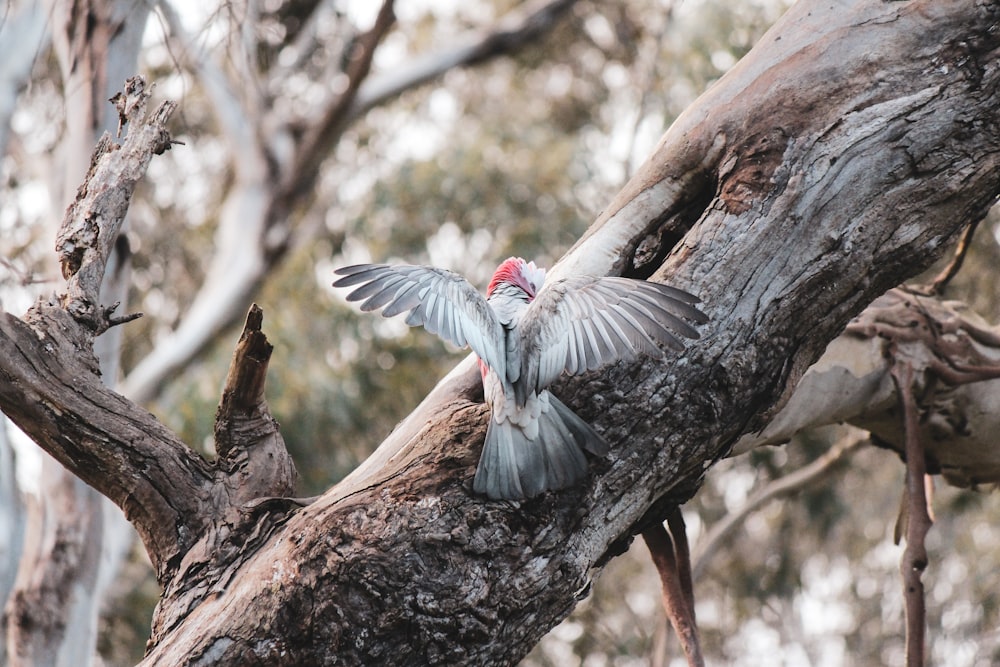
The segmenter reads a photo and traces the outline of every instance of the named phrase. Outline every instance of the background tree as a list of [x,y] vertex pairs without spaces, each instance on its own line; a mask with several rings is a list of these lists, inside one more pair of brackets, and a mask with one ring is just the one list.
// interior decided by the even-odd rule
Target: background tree
[[[384,420],[383,434],[424,392],[417,383],[433,377],[424,364],[431,363],[442,369],[440,348],[423,338],[400,337],[400,330],[389,324],[363,321],[355,324],[363,334],[358,340],[344,338],[325,355],[334,373],[316,365],[316,341],[330,339],[330,323],[343,316],[344,310],[318,288],[310,295],[303,292],[303,286],[328,282],[326,267],[342,260],[324,261],[316,274],[321,274],[314,283],[311,277],[318,256],[325,260],[339,249],[343,251],[343,261],[356,259],[364,253],[357,242],[348,241],[359,224],[375,239],[386,238],[391,230],[395,239],[381,248],[375,240],[362,244],[366,248],[373,248],[380,258],[398,255],[410,261],[422,261],[425,256],[439,264],[453,263],[454,268],[466,270],[452,249],[461,247],[463,256],[481,260],[472,263],[492,267],[495,259],[513,251],[529,255],[524,249],[537,242],[551,258],[559,254],[553,248],[571,242],[576,232],[554,231],[555,227],[538,224],[539,219],[549,223],[554,219],[588,219],[610,199],[620,178],[631,170],[634,154],[644,154],[658,132],[655,128],[666,123],[675,110],[665,111],[666,105],[656,92],[665,59],[656,57],[659,52],[657,44],[670,43],[670,37],[677,34],[693,35],[691,18],[678,17],[679,26],[668,22],[660,25],[650,20],[652,11],[637,5],[622,12],[613,7],[604,14],[594,14],[592,6],[577,10],[570,24],[591,40],[582,47],[555,49],[564,59],[556,59],[550,69],[539,68],[537,77],[516,77],[510,86],[512,69],[500,66],[481,75],[505,96],[523,86],[527,100],[535,100],[534,107],[526,102],[518,105],[518,127],[508,130],[510,136],[490,137],[487,148],[479,148],[474,139],[480,127],[505,127],[496,96],[484,95],[478,104],[463,97],[476,80],[473,76],[457,75],[428,97],[398,100],[399,108],[409,111],[415,107],[419,117],[427,116],[423,130],[432,130],[437,126],[451,127],[447,114],[450,105],[453,119],[456,100],[477,110],[481,123],[462,127],[457,142],[447,133],[450,141],[424,149],[424,155],[405,153],[380,171],[365,173],[359,169],[360,158],[376,155],[384,159],[400,141],[386,138],[379,139],[378,128],[398,129],[402,121],[399,112],[373,118],[370,113],[365,124],[344,150],[347,168],[339,170],[329,164],[328,195],[355,192],[324,217],[315,212],[311,221],[308,210],[323,211],[322,206],[308,207],[298,228],[313,232],[302,234],[301,240],[319,240],[314,244],[302,243],[286,265],[289,271],[272,283],[273,295],[265,305],[269,314],[281,306],[280,317],[268,317],[269,334],[281,347],[295,350],[296,329],[309,332],[308,342],[299,346],[301,361],[290,355],[289,364],[275,364],[273,371],[289,368],[289,380],[272,378],[271,393],[282,397],[271,406],[284,424],[283,430],[306,477],[315,476],[310,488],[320,490],[328,483],[331,465],[343,466],[333,476],[341,474],[363,455],[364,448],[339,447],[335,456],[322,457],[315,454],[315,444],[327,439],[313,434],[326,432],[351,433],[343,428],[331,429],[331,419],[338,415],[361,414],[366,419],[353,422],[357,431],[366,431],[365,424],[378,424],[373,418]],[[147,227],[132,235],[137,244],[153,244],[158,238],[177,237],[173,229],[183,228],[192,241],[191,249],[181,251],[159,244],[160,252],[137,252],[138,261],[136,281],[150,302],[141,307],[148,312],[159,312],[168,327],[184,310],[176,304],[191,300],[190,281],[179,268],[186,267],[197,277],[201,275],[198,248],[206,246],[206,233],[211,233],[215,207],[191,203],[184,211],[175,206],[158,215],[157,219],[169,220],[172,213],[188,218],[187,226],[162,227],[160,231]],[[175,424],[185,415],[198,417],[177,426],[189,442],[203,442],[211,434],[212,426],[207,407],[216,400],[217,384],[225,372],[221,360],[213,365],[192,369],[179,387],[161,398],[156,409]],[[211,165],[210,156],[200,151],[192,164],[190,159],[180,168],[160,169],[153,180],[160,191],[159,200],[179,201],[176,193],[198,184],[199,179],[177,179],[177,174],[192,173],[204,164]],[[553,122],[562,130],[578,130],[583,148],[573,148],[574,142],[556,140],[551,149],[536,151],[546,160],[536,160],[523,147],[547,135]],[[391,387],[385,392],[396,404],[395,411],[371,404],[372,389],[396,379],[403,380],[411,394],[400,394]],[[388,374],[382,369],[364,372],[353,378],[345,363],[354,358],[376,359],[381,366],[392,368]],[[601,145],[602,137],[639,137],[635,151],[609,151]],[[738,471],[718,484],[726,489],[730,506],[739,498],[731,488],[746,488],[747,474]],[[720,48],[703,57],[700,67],[710,71],[714,62],[726,66],[736,60]],[[441,198],[452,206],[443,215],[433,210],[427,215],[415,215],[420,207],[436,201],[439,189],[450,196]],[[761,615],[748,608],[743,611],[750,620],[744,631],[757,638],[769,636],[759,631]],[[771,604],[800,604],[807,596],[796,599],[788,586],[774,589],[779,593],[787,591],[788,595],[768,598]],[[747,577],[750,599],[758,599],[757,583],[760,573],[768,568],[748,567],[753,577]],[[545,177],[539,178],[534,170],[546,166],[556,195],[541,191],[539,184],[547,182]],[[481,185],[462,187],[456,176],[468,167]],[[394,190],[385,187],[388,173],[401,173],[407,184]],[[133,352],[126,352],[126,367],[135,366],[145,344],[138,340]],[[519,233],[516,226],[501,226],[500,222],[513,214],[525,218]],[[223,179],[219,184],[205,189],[204,195],[227,190],[227,183],[240,181]],[[533,117],[538,119],[540,129],[519,136],[521,126],[536,127],[525,121]],[[808,506],[822,515],[829,526],[828,506],[809,502]],[[184,105],[185,118],[196,117],[193,94]],[[497,178],[503,178],[509,196],[490,198],[491,193],[503,190],[496,185]],[[226,341],[214,354],[219,360],[228,357],[231,343]],[[808,633],[800,641],[780,640],[784,646],[811,645]],[[307,443],[311,458],[302,459],[295,442]],[[128,326],[148,334],[152,319]],[[621,122],[623,108],[644,110]],[[730,35],[738,39],[746,36],[742,48],[749,46],[752,38],[738,30]],[[606,123],[604,132],[587,126],[595,118]],[[555,100],[557,113],[552,113],[547,105],[538,103],[536,99]],[[332,374],[348,375],[347,382],[334,384],[329,379]],[[527,65],[546,64],[539,53],[528,59]],[[200,219],[200,211],[209,211],[209,222],[201,224],[189,222]],[[772,626],[793,633],[796,627],[775,621]],[[365,412],[352,410],[351,403],[373,405]],[[836,633],[824,631],[809,650]],[[671,81],[670,93],[684,90],[684,83]],[[616,34],[631,37],[622,47],[616,47]],[[326,469],[305,465],[301,462],[321,460]],[[816,515],[804,513],[799,518],[816,524]],[[294,305],[308,303],[305,314],[294,311]],[[292,434],[302,429],[301,439],[289,437],[289,425],[293,425]],[[608,613],[601,615],[610,625],[617,614]],[[441,219],[452,222],[437,232],[437,224]],[[287,299],[287,294],[302,292],[303,299]],[[558,194],[574,182],[576,188],[569,194]],[[312,196],[319,198],[324,188],[319,184]],[[720,636],[745,636],[730,631],[720,632]],[[286,412],[278,412],[280,401],[287,402]],[[351,211],[377,212],[362,219],[360,214]],[[734,21],[742,31],[746,29],[745,20]],[[699,16],[708,15],[710,8],[699,8]],[[193,145],[197,138],[185,135],[184,140]],[[312,386],[302,386],[301,379],[313,380]],[[394,195],[402,195],[398,205],[391,203]],[[595,112],[591,109],[605,109],[606,118]],[[168,156],[183,160],[178,150]],[[316,304],[325,304],[326,312],[317,310]],[[616,53],[621,53],[620,66],[616,67]],[[380,436],[368,433],[368,443]],[[608,642],[592,650],[607,650]],[[787,567],[787,574],[798,572],[794,567]],[[495,229],[492,239],[484,230]],[[196,401],[181,400],[194,394]],[[702,86],[697,83],[689,86],[699,90]],[[657,12],[654,16],[663,17],[666,12]],[[587,647],[580,643],[579,650],[586,651]],[[722,650],[736,651],[733,645]],[[161,92],[169,87],[161,82]],[[232,61],[239,62],[246,56],[240,56]],[[443,124],[438,114],[445,113]],[[432,239],[424,248],[424,239]],[[167,260],[158,266],[161,256]],[[609,164],[623,167],[609,169]],[[279,240],[282,233],[273,232]],[[150,308],[153,303],[163,307]],[[454,158],[444,158],[454,152]],[[755,553],[767,553],[762,548]],[[627,140],[617,146],[630,144]],[[225,161],[219,157],[215,164]],[[184,386],[197,388],[194,392]],[[968,599],[982,599],[971,595]]]

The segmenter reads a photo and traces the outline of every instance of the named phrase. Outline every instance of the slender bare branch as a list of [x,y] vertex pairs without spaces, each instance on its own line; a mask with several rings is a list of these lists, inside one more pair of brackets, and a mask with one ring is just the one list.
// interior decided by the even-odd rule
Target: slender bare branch
[[942,294],[950,282],[960,271],[972,242],[975,233],[980,221],[977,221],[970,224],[964,231],[952,259],[949,263],[932,281],[929,287],[929,294]]
[[919,412],[913,391],[914,369],[908,361],[896,359],[892,368],[892,376],[896,385],[903,417],[906,440],[905,518],[903,529],[906,539],[906,546],[900,562],[900,568],[904,589],[906,632],[906,667],[919,667],[924,664],[926,621],[925,597],[922,575],[928,564],[928,558],[925,541],[932,523],[927,508],[927,498],[925,486],[926,470],[925,453],[921,442]]
[[577,0],[544,0],[522,4],[499,20],[494,26],[458,37],[445,48],[414,57],[410,62],[393,70],[369,77],[360,87],[348,111],[349,119],[357,118],[372,108],[393,99],[406,91],[436,79],[452,68],[479,64],[491,58],[510,54],[537,40],[553,28]]
[[660,577],[663,601],[666,614],[680,642],[690,667],[703,667],[705,663],[701,651],[696,625],[690,561],[690,557],[683,519],[679,509],[674,506],[668,514],[669,533],[661,522],[643,530],[642,535]]
[[344,72],[347,78],[347,84],[344,91],[331,101],[315,123],[311,124],[298,144],[298,150],[289,169],[285,174],[278,199],[278,206],[283,210],[291,210],[292,205],[315,184],[321,163],[329,153],[332,146],[336,145],[352,117],[349,112],[360,87],[369,74],[376,49],[381,41],[395,23],[393,0],[383,0],[373,26],[355,41]]
[[727,514],[724,519],[714,525],[699,543],[695,551],[692,579],[696,581],[703,576],[711,560],[749,516],[771,501],[794,494],[836,471],[838,464],[851,455],[862,445],[869,441],[868,433],[853,428],[849,433],[836,442],[833,446],[822,455],[807,465],[767,484],[751,496],[741,508]]

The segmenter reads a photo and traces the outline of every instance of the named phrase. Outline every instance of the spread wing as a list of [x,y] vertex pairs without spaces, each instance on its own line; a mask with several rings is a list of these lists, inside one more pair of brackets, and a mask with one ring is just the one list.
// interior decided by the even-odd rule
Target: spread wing
[[698,338],[698,332],[686,320],[697,323],[707,322],[707,317],[694,307],[697,298],[681,290],[657,283],[614,277],[581,277],[560,280],[544,288],[528,308],[520,324],[523,372],[514,387],[519,400],[529,392],[541,390],[553,382],[563,371],[573,374],[596,369],[613,362],[646,354],[657,358],[663,355],[660,345],[676,351],[684,349],[679,337]]
[[333,283],[333,287],[349,287],[360,285],[347,296],[348,301],[364,301],[360,307],[364,312],[382,309],[382,315],[387,318],[410,310],[405,322],[411,326],[422,325],[426,330],[460,347],[468,346],[489,366],[502,375],[506,372],[504,353],[504,330],[485,298],[463,277],[451,271],[431,267],[407,265],[393,266],[373,264],[364,264],[340,268],[334,272],[343,277]]

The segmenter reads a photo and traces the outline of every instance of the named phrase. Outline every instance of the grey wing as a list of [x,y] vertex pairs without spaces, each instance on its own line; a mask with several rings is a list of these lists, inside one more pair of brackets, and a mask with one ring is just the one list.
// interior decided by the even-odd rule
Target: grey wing
[[406,323],[411,326],[422,325],[426,330],[460,347],[468,346],[489,366],[501,374],[505,373],[504,344],[504,330],[485,298],[463,277],[451,271],[427,266],[364,264],[340,268],[334,272],[342,277],[333,283],[334,287],[356,287],[347,297],[348,301],[364,301],[360,306],[364,312],[382,309],[382,316],[389,317],[408,311]]
[[517,396],[545,388],[564,372],[574,374],[596,369],[618,360],[635,358],[639,354],[662,357],[660,345],[676,351],[684,349],[679,337],[698,338],[698,332],[687,320],[696,323],[707,323],[707,317],[693,305],[699,299],[681,290],[652,282],[614,277],[581,277],[558,281],[541,290],[526,312],[520,324],[522,355],[522,374],[515,386]]

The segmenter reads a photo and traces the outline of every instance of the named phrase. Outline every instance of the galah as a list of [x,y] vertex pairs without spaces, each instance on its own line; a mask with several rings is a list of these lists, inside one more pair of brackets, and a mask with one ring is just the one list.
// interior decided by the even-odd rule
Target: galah
[[606,441],[588,424],[546,389],[563,373],[575,374],[595,370],[609,363],[642,355],[662,357],[661,345],[677,352],[684,348],[675,334],[695,339],[699,334],[685,319],[701,324],[708,318],[693,306],[699,299],[681,290],[653,282],[616,277],[576,276],[544,285],[545,270],[514,256],[501,263],[489,283],[486,299],[463,277],[451,271],[426,266],[365,264],[340,268],[334,287],[357,287],[347,297],[348,301],[360,301],[363,312],[380,309],[387,318],[409,311],[406,324],[422,327],[459,347],[469,346],[478,355],[486,401],[492,413],[473,485],[474,491],[493,499],[522,499],[571,485],[587,475],[586,451],[601,457],[609,451]]

